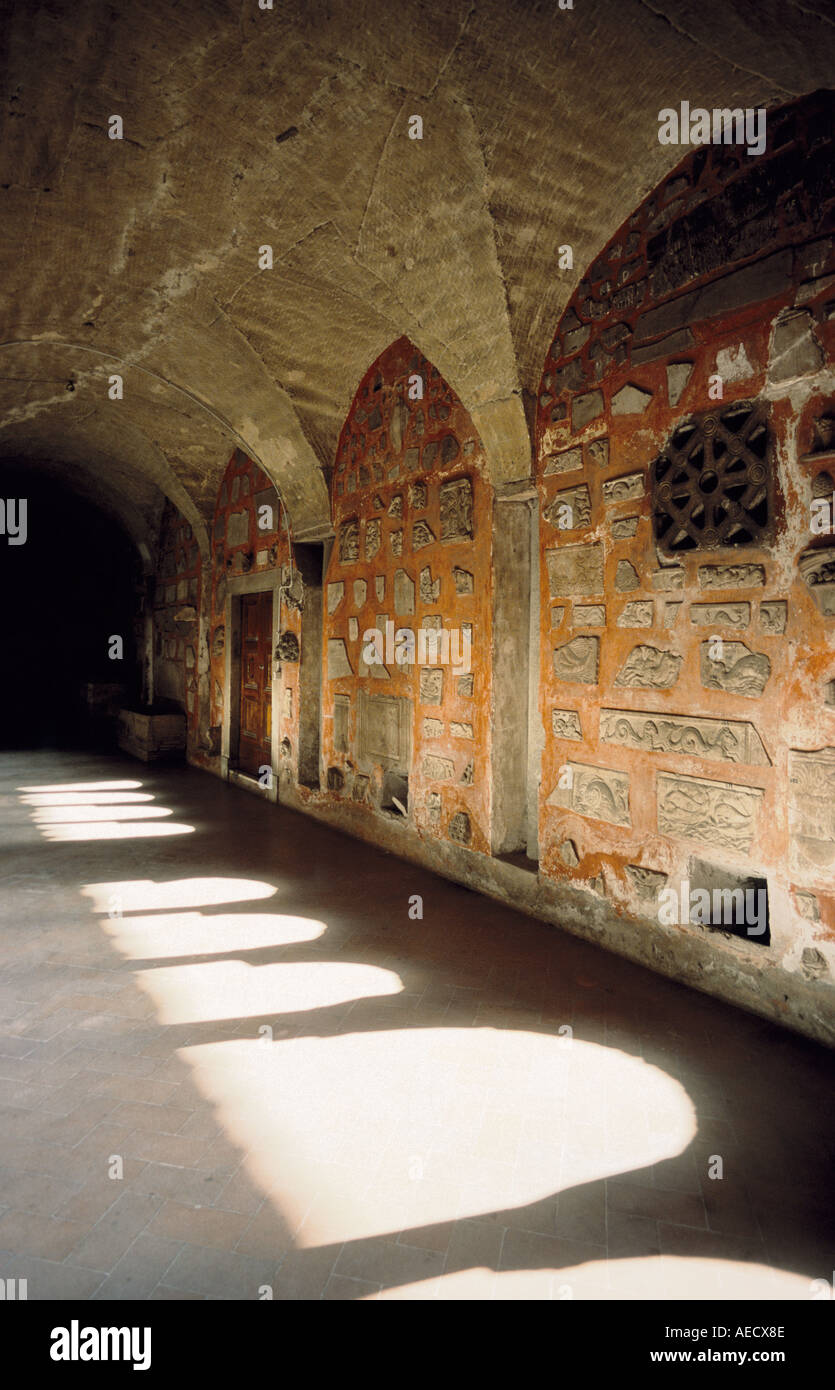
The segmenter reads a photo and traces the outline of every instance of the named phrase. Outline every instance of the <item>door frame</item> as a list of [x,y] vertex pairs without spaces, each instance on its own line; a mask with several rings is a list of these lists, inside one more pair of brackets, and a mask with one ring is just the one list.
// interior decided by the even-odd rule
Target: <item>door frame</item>
[[[281,581],[281,568],[265,572],[228,576],[224,617],[226,633],[224,675],[224,694],[221,742],[221,773],[224,778],[273,802],[278,801],[280,729],[280,678],[277,674],[274,654],[279,635],[279,605]],[[261,787],[257,780],[242,772],[235,766],[232,751],[237,745],[240,723],[241,630],[242,596],[266,592],[272,593],[271,673],[270,678],[272,787]]]

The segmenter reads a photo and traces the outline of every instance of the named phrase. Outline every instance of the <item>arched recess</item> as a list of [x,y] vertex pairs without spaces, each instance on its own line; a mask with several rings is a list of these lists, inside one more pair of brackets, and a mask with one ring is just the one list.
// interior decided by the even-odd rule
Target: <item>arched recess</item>
[[[819,93],[768,113],[766,150],[757,158],[732,143],[695,148],[634,211],[587,269],[556,330],[539,388],[536,447],[541,516],[540,732],[544,742],[539,820],[544,875],[606,897],[636,924],[623,949],[703,985],[705,977],[685,951],[708,952],[714,989],[754,1006],[743,969],[769,980],[791,1008],[814,980],[814,1008],[831,1011],[835,937],[835,821],[835,718],[831,711],[835,555],[832,534],[813,534],[812,502],[832,493],[835,392],[835,288],[832,93]],[[716,918],[716,889],[768,893],[768,917]],[[691,902],[665,920],[662,892],[706,891],[711,905],[688,921]]]
[[[420,833],[488,854],[508,849],[508,836],[523,834],[524,784],[517,782],[525,761],[518,723],[510,717],[512,700],[507,604],[514,580],[504,573],[504,553],[496,543],[496,508],[483,444],[466,409],[432,363],[404,336],[380,354],[361,381],[340,436],[332,482],[333,523],[336,537],[326,573],[323,757],[328,797],[379,814],[408,819]],[[497,632],[504,635],[497,673]]]

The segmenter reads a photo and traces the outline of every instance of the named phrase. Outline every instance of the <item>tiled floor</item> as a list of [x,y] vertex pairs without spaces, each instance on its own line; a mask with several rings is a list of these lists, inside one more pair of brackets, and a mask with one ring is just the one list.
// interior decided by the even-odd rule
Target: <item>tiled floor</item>
[[[833,1278],[832,1164],[835,1147],[831,1052],[651,974],[558,931],[198,773],[80,755],[0,756],[0,827],[4,868],[0,936],[0,1277],[28,1279],[28,1298],[528,1298],[811,1298],[813,1280]],[[413,894],[423,898],[422,920],[408,917]]]

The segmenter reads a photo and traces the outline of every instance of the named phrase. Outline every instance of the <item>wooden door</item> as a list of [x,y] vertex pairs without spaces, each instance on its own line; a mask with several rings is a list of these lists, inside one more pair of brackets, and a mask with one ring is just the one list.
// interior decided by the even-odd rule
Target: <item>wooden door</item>
[[262,767],[271,764],[271,741],[272,593],[267,592],[241,596],[241,632],[239,770],[257,778]]

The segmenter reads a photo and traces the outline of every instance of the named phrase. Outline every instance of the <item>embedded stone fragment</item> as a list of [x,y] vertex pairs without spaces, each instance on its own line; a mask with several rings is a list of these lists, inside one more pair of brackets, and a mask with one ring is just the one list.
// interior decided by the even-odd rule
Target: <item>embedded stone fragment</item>
[[357,561],[359,557],[359,521],[355,518],[342,523],[339,533],[339,563],[352,563]]
[[574,842],[569,839],[563,842],[559,851],[560,857],[566,866],[572,868],[576,867],[579,863],[579,859]]
[[624,628],[646,628],[653,626],[654,612],[654,604],[652,600],[639,600],[627,603],[617,620],[617,626]]
[[441,541],[465,539],[473,539],[473,492],[470,477],[455,479],[442,484],[439,491]]
[[738,629],[748,628],[750,620],[751,605],[747,602],[731,602],[727,603],[700,603],[692,604],[690,610],[691,623],[696,626],[728,627]]
[[675,407],[679,402],[688,383],[693,370],[693,364],[689,362],[681,362],[668,365],[666,370],[669,404]]
[[602,594],[604,590],[603,559],[603,548],[600,543],[592,544],[561,546],[555,549],[546,550],[545,556],[549,579],[550,597],[586,596]]
[[349,660],[344,639],[329,639],[327,646],[328,668],[328,679],[334,679],[353,675],[353,670]]
[[398,557],[402,555],[403,541],[403,530],[397,530],[392,532],[390,537],[392,554]]
[[600,711],[600,737],[602,742],[644,751],[692,756],[714,761],[724,761],[755,766],[770,766],[770,760],[755,727],[747,722],[690,715],[684,716],[606,708]]
[[367,596],[367,584],[365,580],[360,579],[353,581],[353,592],[354,606],[359,610],[365,605]]
[[651,582],[653,589],[660,592],[668,592],[680,590],[684,587],[684,570],[680,567],[666,567],[652,573]]
[[572,400],[571,406],[572,428],[575,432],[582,428],[592,420],[603,414],[604,408],[603,396],[601,390],[593,390],[583,395],[577,396]]
[[668,879],[668,874],[636,865],[625,865],[626,873],[636,890],[639,899],[649,902],[656,902],[659,892],[666,886]]
[[419,688],[419,696],[421,704],[440,705],[443,700],[443,669],[424,667],[420,669]]
[[454,775],[454,765],[452,760],[435,755],[428,754],[423,757],[422,769],[424,777],[430,780],[450,780]]
[[605,605],[574,605],[573,619],[575,627],[605,627]]
[[463,812],[458,812],[450,819],[449,832],[450,838],[457,842],[464,844],[469,844],[471,840],[471,827],[470,820],[467,814]]
[[656,774],[657,790],[657,825],[659,833],[679,838],[695,840],[740,853],[749,852],[755,836],[764,792],[760,789],[665,772]]
[[415,611],[415,584],[404,569],[399,569],[395,572],[394,581],[394,610],[397,615],[412,615]]
[[365,541],[365,551],[366,559],[370,560],[374,558],[380,550],[382,533],[381,527],[381,523],[379,519],[371,519],[366,522]]
[[767,376],[772,383],[817,373],[823,364],[823,355],[813,332],[813,322],[808,310],[784,309],[778,316],[774,328]]
[[474,760],[470,759],[465,765],[460,781],[460,785],[472,785],[474,781]]
[[383,602],[385,595],[386,579],[385,575],[377,575],[374,580],[376,597],[379,602]]
[[457,692],[460,697],[467,698],[472,698],[474,690],[474,675],[471,673],[457,677]]
[[759,610],[759,624],[762,631],[770,635],[779,635],[785,632],[787,621],[787,602],[783,601],[761,602]]
[[644,390],[632,384],[626,384],[611,398],[611,410],[614,415],[639,414],[645,411],[652,397],[652,392]]
[[560,680],[588,684],[596,684],[598,677],[599,653],[599,637],[576,637],[566,644],[555,649],[553,653],[553,665],[555,677]]
[[412,533],[412,543],[414,551],[426,547],[434,542],[436,538],[428,524],[425,520],[420,520],[414,523]]
[[640,580],[634,567],[628,560],[619,560],[617,566],[615,580],[615,588],[620,592],[628,592],[640,587]]
[[423,721],[423,734],[425,738],[432,739],[439,738],[443,735],[444,727],[442,720],[433,718],[425,718]]
[[453,577],[455,589],[457,595],[464,595],[473,593],[474,584],[472,573],[458,567],[453,567]]
[[589,442],[586,447],[587,455],[591,464],[597,467],[603,467],[608,466],[609,460],[609,439],[606,437]]
[[418,510],[424,510],[427,506],[427,488],[425,482],[414,482],[409,485],[409,502],[412,507]]
[[702,590],[717,589],[723,590],[765,586],[765,571],[763,566],[758,564],[741,564],[739,565],[702,565],[698,571],[699,585]]
[[634,537],[637,531],[638,519],[637,515],[630,517],[613,520],[611,524],[611,535],[614,540],[626,539]]
[[403,497],[402,493],[397,493],[392,497],[387,510],[387,516],[395,518],[401,518],[403,513]]
[[835,863],[835,747],[825,747],[813,751],[789,750],[789,779],[790,789],[789,826],[794,866],[802,869],[811,868],[814,873],[825,873],[830,883],[832,867]]
[[552,731],[555,737],[575,741],[581,741],[582,735],[578,711],[552,708]]
[[582,467],[582,451],[578,448],[573,448],[552,454],[547,457],[544,472],[544,476],[575,471]]
[[799,557],[798,562],[801,577],[808,588],[821,614],[825,616],[835,616],[835,546],[804,551]]
[[640,498],[645,494],[644,477],[642,473],[634,473],[607,480],[603,484],[603,499],[606,504]]
[[550,524],[562,530],[569,530],[588,525],[591,518],[591,506],[589,490],[585,484],[557,492],[549,505],[543,511],[544,519]]
[[337,693],[334,697],[333,732],[334,745],[335,751],[348,753],[349,749],[350,727],[350,695],[341,693]]
[[671,688],[677,681],[683,661],[682,657],[668,650],[660,649],[647,644],[634,647],[613,683],[618,686],[636,688],[663,689]]
[[664,604],[663,625],[665,629],[672,628],[675,624],[680,610],[683,606],[683,602],[668,602]]
[[766,655],[752,652],[744,643],[731,641],[703,641],[700,646],[701,681],[705,688],[722,690],[728,693],[754,698],[760,698],[771,673],[771,663]]
[[453,737],[472,740],[474,736],[473,732],[473,728],[471,724],[458,721],[451,721],[450,726],[450,735]]
[[557,786],[547,799],[547,806],[560,806],[577,814],[621,826],[631,826],[629,802],[629,775],[616,770],[572,762],[565,765],[571,771],[567,786]]
[[439,601],[441,582],[440,578],[432,579],[430,566],[426,566],[421,570],[419,578],[419,589],[421,602],[425,604],[435,604]]

